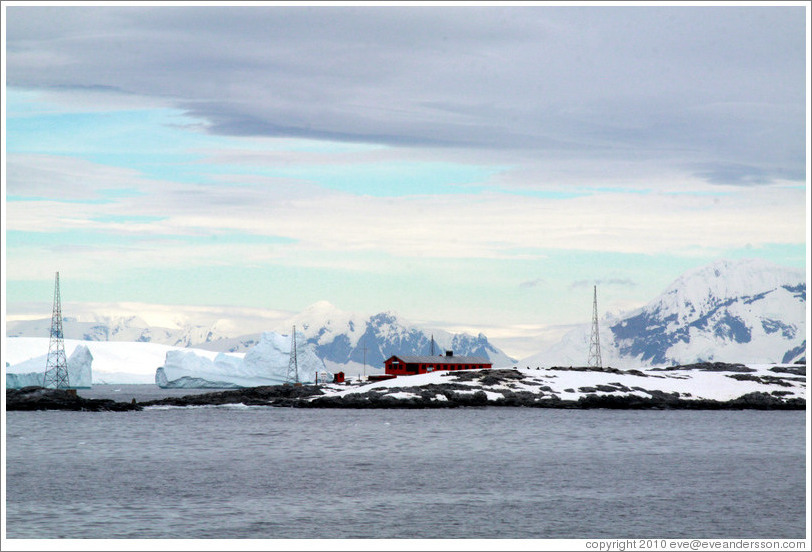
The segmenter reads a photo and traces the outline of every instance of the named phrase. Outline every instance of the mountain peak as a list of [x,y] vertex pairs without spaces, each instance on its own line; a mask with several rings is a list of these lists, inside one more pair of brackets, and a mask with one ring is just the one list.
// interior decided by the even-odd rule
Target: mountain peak
[[[687,271],[672,282],[665,291],[642,308],[612,317],[608,324],[602,325],[600,338],[604,361],[614,366],[635,366],[681,364],[705,361],[768,363],[789,362],[802,355],[805,349],[806,307],[805,303],[806,287],[804,271],[757,259],[721,260]],[[565,336],[560,343],[541,353],[524,360],[536,363],[581,364],[586,361],[591,329],[590,324],[583,324]]]
[[714,290],[724,290],[726,294],[740,295],[744,293],[768,291],[776,288],[789,282],[798,283],[805,281],[805,275],[803,270],[778,265],[762,259],[740,259],[736,260],[720,259],[708,265],[687,271],[673,282],[666,291],[666,293],[675,288],[688,288],[696,283]]
[[710,311],[735,298],[754,298],[774,291],[783,286],[795,286],[805,283],[805,275],[803,270],[780,266],[762,259],[742,259],[738,260],[720,259],[708,265],[687,271],[671,283],[661,295],[636,312],[651,311],[660,311],[663,316],[676,315],[681,322],[698,314]]

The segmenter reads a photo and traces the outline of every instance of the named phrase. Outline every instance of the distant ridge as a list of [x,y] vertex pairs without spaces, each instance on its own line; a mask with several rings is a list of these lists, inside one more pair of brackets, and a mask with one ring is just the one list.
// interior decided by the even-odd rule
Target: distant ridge
[[[393,354],[421,355],[429,354],[432,334],[435,340],[438,354],[449,348],[459,355],[488,357],[495,365],[505,366],[516,361],[490,343],[485,335],[454,334],[438,329],[423,329],[399,318],[394,312],[383,312],[368,316],[343,312],[326,301],[319,301],[288,320],[275,331],[287,334],[294,323],[322,360],[338,365],[366,363],[370,370],[382,369],[384,360]],[[99,315],[87,320],[65,317],[64,322],[65,338],[87,341],[135,342],[154,343],[178,347],[191,347],[220,352],[245,352],[259,342],[261,333],[234,336],[220,327],[229,325],[216,322],[208,325],[185,324],[180,328],[151,327],[142,319],[136,316],[111,316]],[[39,337],[48,335],[50,319],[9,321],[7,327],[7,337]]]
[[430,355],[432,335],[436,345],[436,354],[442,354],[446,349],[462,356],[476,356],[488,358],[497,366],[506,366],[516,361],[490,343],[482,332],[475,336],[463,333],[453,334],[442,330],[420,328],[401,319],[394,312],[381,312],[368,317],[342,312],[325,301],[311,306],[295,318],[296,327],[301,328],[309,343],[315,347],[318,357],[339,364],[353,363],[360,364],[366,360],[366,365],[379,369],[383,367],[383,361],[394,354],[415,355]]

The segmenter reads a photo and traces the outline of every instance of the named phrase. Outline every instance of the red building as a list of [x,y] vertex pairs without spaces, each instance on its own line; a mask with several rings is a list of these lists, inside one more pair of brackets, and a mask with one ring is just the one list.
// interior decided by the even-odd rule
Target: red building
[[440,370],[447,370],[488,369],[492,368],[492,364],[488,359],[480,357],[453,356],[452,351],[447,351],[445,356],[400,356],[394,355],[385,361],[385,373],[393,376],[420,374]]

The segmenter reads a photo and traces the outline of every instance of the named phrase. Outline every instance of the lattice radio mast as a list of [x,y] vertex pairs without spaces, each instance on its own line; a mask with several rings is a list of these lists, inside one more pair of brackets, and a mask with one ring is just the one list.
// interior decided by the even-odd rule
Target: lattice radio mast
[[602,363],[599,339],[599,331],[596,284],[593,289],[594,293],[593,300],[593,311],[592,332],[590,342],[588,364],[589,367],[593,367],[602,368]]
[[298,384],[299,382],[298,367],[295,324],[293,327],[291,345],[291,350],[287,374],[286,383],[291,384],[289,383]]
[[364,379],[366,376],[366,354],[367,348],[365,344],[365,337],[364,335],[363,342],[363,373]]
[[64,389],[69,388],[69,379],[64,344],[62,312],[61,311],[61,300],[59,282],[59,272],[56,272],[53,308],[50,335],[49,349],[43,381],[43,387],[50,388]]

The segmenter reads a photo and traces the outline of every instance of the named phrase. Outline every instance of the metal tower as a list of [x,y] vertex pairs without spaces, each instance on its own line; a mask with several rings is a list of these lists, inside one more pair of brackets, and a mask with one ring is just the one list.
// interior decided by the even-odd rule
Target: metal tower
[[596,285],[594,286],[593,307],[593,312],[592,331],[589,350],[588,366],[593,367],[602,368],[602,363],[599,339],[599,332]]
[[43,387],[48,388],[57,388],[62,389],[69,388],[69,381],[66,357],[64,347],[63,324],[61,308],[61,300],[59,282],[59,273],[56,271],[52,321],[50,335],[49,349],[43,381]]
[[292,333],[291,348],[289,363],[287,374],[286,383],[291,384],[298,384],[299,382],[296,337],[295,325],[294,324]]
[[365,379],[366,377],[366,356],[367,348],[365,344],[365,337],[364,335],[363,342],[363,375]]

